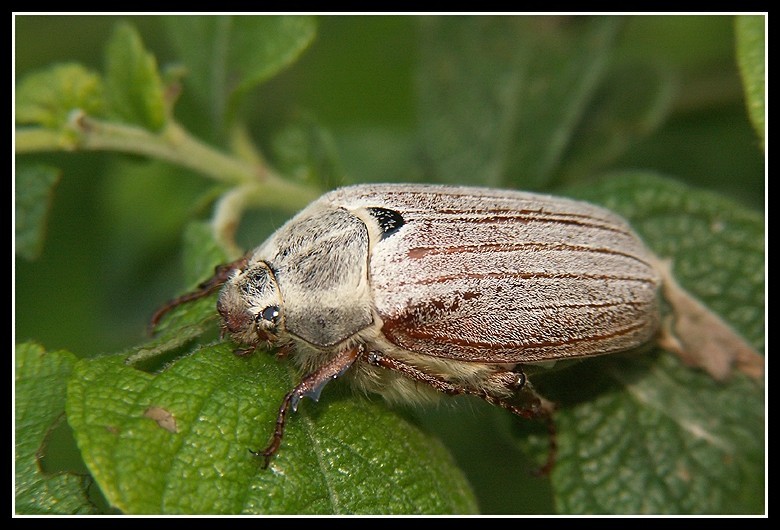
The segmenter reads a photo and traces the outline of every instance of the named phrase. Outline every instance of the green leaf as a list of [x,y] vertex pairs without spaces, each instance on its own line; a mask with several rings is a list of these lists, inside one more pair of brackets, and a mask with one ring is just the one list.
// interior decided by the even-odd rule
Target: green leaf
[[543,187],[553,179],[574,131],[606,72],[614,39],[621,22],[620,17],[480,17],[424,17],[422,28],[419,101],[422,154],[429,175],[436,180],[499,186],[512,181],[527,189]]
[[173,16],[165,18],[170,36],[189,72],[189,76],[185,81],[186,88],[191,89],[210,110],[211,117],[218,130],[226,130],[231,123],[244,94],[295,61],[313,39],[316,31],[315,18],[308,16],[267,16]]
[[72,111],[79,109],[89,115],[102,116],[104,108],[103,84],[99,75],[90,71],[79,63],[56,64],[26,76],[19,84],[16,90],[15,113],[16,124],[30,124],[39,125],[49,129],[60,129],[66,125]]
[[765,140],[765,48],[766,44],[765,33],[766,16],[744,15],[736,16],[736,40],[737,58],[741,74],[749,116],[763,147]]
[[[177,306],[168,313],[154,331],[155,336],[144,344],[134,349],[128,359],[129,365],[167,357],[172,353],[176,354],[178,349],[212,331],[218,330],[219,323],[214,297],[207,297]],[[193,289],[201,282],[210,278],[216,266],[230,261],[214,238],[211,224],[204,222],[191,222],[184,231],[183,265],[185,284]]]
[[345,169],[345,173],[350,182],[396,182],[401,174],[406,180],[412,182],[420,180],[413,167],[418,146],[416,136],[409,132],[375,127],[357,127],[345,132],[340,132],[336,137],[338,151]]
[[15,253],[31,261],[38,257],[42,250],[44,241],[47,215],[52,201],[54,188],[59,180],[61,174],[58,169],[42,165],[18,165],[15,176]]
[[297,120],[281,130],[273,139],[272,147],[276,162],[275,166],[284,174],[301,181],[308,182],[325,189],[331,189],[343,184],[344,169],[342,169],[334,140],[327,130],[320,125],[311,114],[303,114]]
[[131,350],[127,359],[128,364],[135,365],[148,362],[156,362],[158,366],[161,360],[165,360],[183,353],[179,350],[210,332],[219,329],[219,320],[215,308],[216,300],[211,296],[181,305],[173,309],[156,328],[154,337],[143,344]]
[[40,461],[47,451],[46,442],[48,434],[63,418],[65,403],[66,382],[76,361],[72,354],[65,351],[45,352],[41,346],[31,343],[17,345],[15,353],[15,456],[16,487],[15,508],[17,514],[79,514],[92,513],[96,510],[87,497],[87,488],[92,481],[89,477],[68,473],[47,473],[41,469]]
[[[297,382],[288,366],[260,352],[248,357],[236,357],[229,342],[202,347],[156,376],[126,366],[121,355],[79,362],[69,388],[67,415],[88,466],[109,502],[126,513],[301,513],[459,513],[476,511],[475,503],[465,480],[439,443],[376,402],[339,393],[335,384],[325,392],[320,404],[306,400],[288,420],[284,443],[268,470],[261,469],[261,462],[247,451],[261,449],[271,436],[280,399]],[[424,466],[409,464],[424,461]]]
[[588,179],[612,164],[631,147],[652,133],[668,116],[675,92],[676,80],[666,68],[636,60],[611,65],[601,78],[597,91],[593,95],[582,117],[572,127],[570,143],[560,161],[560,167],[556,173],[560,182],[574,182]]
[[551,477],[559,513],[684,514],[764,514],[763,395],[754,383],[745,378],[722,385],[684,366],[671,355],[649,355],[637,358],[613,359],[588,368],[582,367],[565,379],[561,377],[555,384],[568,383],[591,399],[581,403],[560,399],[566,406],[557,417],[559,458]]
[[[671,354],[658,350],[588,359],[572,367],[534,378],[542,393],[560,406],[555,416],[558,432],[558,460],[551,477],[556,507],[560,513],[667,514],[764,513],[764,395],[762,385],[738,373],[728,383],[717,383],[703,372],[685,367]],[[760,351],[764,344],[764,238],[762,217],[712,193],[696,190],[649,173],[621,173],[588,188],[571,189],[567,194],[602,204],[626,217],[659,256],[673,259],[675,274],[680,283],[738,330]],[[522,443],[546,451],[544,437],[533,436]],[[515,431],[522,441],[529,431],[520,427]]]
[[159,131],[165,124],[167,118],[164,96],[164,87],[157,65],[155,57],[145,49],[141,38],[136,29],[128,23],[122,23],[117,26],[106,48],[106,96],[111,115],[122,122],[138,125],[153,131]]
[[184,277],[187,285],[195,285],[211,277],[216,266],[230,261],[230,257],[226,255],[224,248],[215,239],[211,223],[205,222],[192,222],[185,228],[183,239],[183,263]]

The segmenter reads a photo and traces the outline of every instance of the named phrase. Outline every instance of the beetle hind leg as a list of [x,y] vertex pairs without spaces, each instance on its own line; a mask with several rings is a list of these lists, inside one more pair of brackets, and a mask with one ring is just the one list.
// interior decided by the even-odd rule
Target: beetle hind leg
[[544,465],[533,473],[537,475],[547,475],[551,470],[555,462],[557,451],[556,430],[552,415],[555,407],[553,403],[537,394],[521,369],[517,371],[497,371],[488,377],[486,387],[500,389],[504,397],[496,395],[484,389],[473,388],[455,383],[428,373],[408,363],[375,351],[365,351],[360,354],[364,361],[371,365],[398,372],[413,380],[424,383],[447,395],[474,395],[493,405],[500,407],[526,419],[541,420],[545,422],[549,437],[549,447],[547,459]]

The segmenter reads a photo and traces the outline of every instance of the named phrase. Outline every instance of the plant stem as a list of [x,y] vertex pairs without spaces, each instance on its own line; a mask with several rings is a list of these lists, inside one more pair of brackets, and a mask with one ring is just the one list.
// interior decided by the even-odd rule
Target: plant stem
[[289,181],[276,174],[256,155],[251,162],[230,156],[198,140],[172,119],[158,134],[137,126],[94,119],[77,110],[70,118],[68,130],[54,131],[42,128],[22,128],[15,131],[15,147],[17,153],[48,151],[102,150],[128,153],[163,160],[189,168],[232,187],[217,203],[212,224],[216,237],[228,252],[235,253],[237,249],[233,236],[243,214],[248,206],[281,206],[290,211],[297,211],[317,197],[321,191],[312,186]]
[[283,199],[285,210],[297,210],[308,204],[318,196],[319,192],[311,188],[306,188],[280,179],[274,181],[270,186],[265,182],[261,183],[251,182],[236,187],[224,193],[216,203],[213,217],[211,222],[215,240],[220,242],[229,256],[236,258],[240,256],[241,250],[235,242],[235,234],[241,218],[248,206],[259,206],[278,207]]
[[230,157],[203,143],[192,136],[175,122],[171,120],[159,134],[154,134],[144,128],[96,120],[82,115],[73,121],[73,125],[80,133],[78,148],[91,150],[111,150],[143,155],[168,161],[195,170],[221,182],[236,184],[258,179],[260,173],[257,168],[241,161]]
[[31,127],[27,128],[17,128],[14,137],[15,152],[20,153],[69,149],[68,140],[64,138],[62,133],[40,127]]
[[25,153],[52,150],[108,150],[140,155],[163,160],[189,168],[220,182],[235,185],[250,183],[260,184],[268,196],[285,196],[293,199],[302,198],[310,199],[316,195],[316,190],[281,178],[266,166],[247,162],[227,155],[192,136],[176,122],[171,119],[161,132],[155,133],[137,126],[94,119],[79,112],[74,114],[70,121],[70,127],[74,134],[72,139],[65,134],[53,132],[39,128],[23,128],[16,131],[16,153]]

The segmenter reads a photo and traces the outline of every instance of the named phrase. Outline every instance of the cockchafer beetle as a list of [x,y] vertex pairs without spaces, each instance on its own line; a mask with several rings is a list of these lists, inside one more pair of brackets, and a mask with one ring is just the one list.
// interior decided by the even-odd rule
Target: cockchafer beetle
[[[218,267],[214,276],[197,291],[171,301],[154,315],[153,324],[174,306],[220,289],[217,305],[223,328],[248,353],[259,347],[279,348],[307,374],[284,398],[269,446],[260,452],[266,467],[281,445],[287,415],[304,396],[317,400],[326,382],[344,375],[364,391],[378,393],[391,402],[420,402],[438,393],[474,395],[525,418],[550,417],[551,404],[533,392],[521,368],[525,364],[601,355],[633,349],[657,337],[660,328],[659,291],[666,271],[624,219],[604,208],[565,198],[516,191],[456,186],[391,184],[349,186],[327,193],[293,217],[260,246],[237,261]],[[553,464],[553,446],[546,468]]]

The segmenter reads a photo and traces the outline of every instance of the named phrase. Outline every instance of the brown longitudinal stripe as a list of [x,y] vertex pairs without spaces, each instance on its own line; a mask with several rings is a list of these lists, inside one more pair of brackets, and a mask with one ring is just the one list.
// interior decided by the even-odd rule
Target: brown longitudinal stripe
[[[408,213],[438,213],[448,215],[455,215],[467,213],[481,213],[486,212],[498,214],[515,213],[534,214],[532,215],[554,214],[557,212],[547,212],[542,208],[525,209],[493,207],[486,209],[473,210],[469,212],[462,209],[444,208],[437,208],[436,204],[453,203],[442,198],[452,198],[457,202],[475,198],[471,195],[462,193],[451,193],[441,190],[428,192],[424,191],[405,191],[385,191],[381,194],[387,198],[389,203],[398,202],[404,205],[403,210]],[[495,195],[482,195],[482,198],[500,201],[519,201],[530,202],[536,200],[553,202],[554,197],[532,196],[518,197],[512,196],[508,197],[500,193]],[[557,213],[559,215],[596,219],[589,215],[571,212],[566,213]],[[415,208],[409,204],[419,204],[421,201],[433,205],[425,208]],[[396,201],[390,200],[395,197],[401,199]],[[574,205],[579,203],[575,200],[571,200]],[[488,190],[476,190],[484,193]],[[596,205],[589,205],[596,209]],[[413,195],[415,200],[410,200]]]
[[[435,201],[431,201],[431,205],[424,208],[417,208],[406,205],[409,201],[405,200],[403,210],[407,214],[423,214],[427,216],[434,214],[446,216],[462,216],[487,215],[499,217],[503,216],[510,217],[517,216],[539,218],[559,216],[566,218],[587,220],[604,222],[604,219],[583,213],[547,211],[543,208],[526,209],[493,207],[467,210],[467,209],[439,208],[435,205],[448,202],[441,197],[453,197],[457,200],[465,195],[441,193],[435,193]],[[486,198],[501,200],[505,198],[496,196],[490,196]],[[401,193],[407,200],[410,193]],[[519,199],[530,203],[530,198]],[[431,195],[429,194],[415,194],[419,195]],[[419,199],[414,203],[420,203]]]
[[560,212],[546,211],[543,209],[523,209],[501,208],[491,208],[476,210],[463,210],[444,208],[434,208],[427,209],[427,213],[432,213],[446,216],[481,215],[486,215],[499,217],[503,216],[510,217],[515,216],[530,217],[528,216],[547,218],[561,217],[597,221],[604,221],[601,219],[585,214],[569,212]]
[[[457,201],[471,197],[466,193],[449,193],[443,190],[409,192],[388,190],[382,194],[393,203],[392,197],[400,197],[401,208],[406,215],[421,214],[425,219],[435,215],[450,216],[457,216],[449,221],[461,223],[465,222],[494,223],[509,221],[524,222],[536,221],[592,227],[624,234],[631,235],[630,231],[623,230],[613,225],[609,221],[583,213],[546,211],[542,208],[526,209],[492,207],[485,209],[474,209],[470,210],[447,208],[437,208],[437,204],[448,203],[443,198],[451,198]],[[414,205],[423,202],[430,204],[424,208],[416,208],[410,205],[410,196],[415,196]],[[501,195],[486,195],[485,198],[501,201],[508,198]],[[535,197],[512,197],[512,200],[531,202]],[[473,216],[485,216],[490,216],[475,220]],[[539,201],[545,198],[535,198]]]
[[527,309],[531,310],[548,308],[551,309],[562,309],[585,308],[602,308],[622,306],[641,307],[648,305],[648,303],[646,302],[621,301],[623,302],[595,302],[573,303],[561,303],[557,304],[553,303],[549,305],[524,305],[522,309]]
[[[588,216],[575,216],[582,218],[577,219],[562,217],[541,217],[537,214],[531,215],[522,215],[515,212],[511,214],[482,216],[486,211],[475,212],[471,215],[462,211],[458,212],[459,217],[432,217],[435,212],[424,212],[428,220],[465,225],[472,223],[481,224],[495,224],[509,222],[528,224],[526,223],[537,222],[553,225],[570,225],[596,229],[626,235],[633,236],[629,229],[622,228],[596,218]],[[572,214],[557,214],[572,217],[576,217]],[[580,219],[592,220],[591,223]]]
[[[559,309],[604,308],[625,306],[639,308],[647,306],[649,302],[621,301],[619,302],[594,302],[572,303],[548,303],[545,305],[524,305],[523,309],[533,310],[542,309]],[[413,316],[418,309],[427,310],[431,304],[435,306],[435,303],[418,303],[404,309],[404,315],[410,315],[407,317],[393,317],[386,320],[388,327],[392,328],[408,319],[413,322],[414,318]]]
[[[426,214],[435,213],[447,215],[462,215],[468,213],[476,214],[485,212],[493,214],[524,214],[541,215],[548,214],[590,219],[598,219],[589,215],[571,212],[566,213],[545,211],[544,208],[522,209],[511,207],[504,208],[498,207],[467,211],[462,209],[444,208],[437,208],[436,205],[454,202],[442,200],[442,198],[453,198],[457,202],[475,198],[470,193],[449,193],[443,190],[431,191],[406,191],[386,191],[382,194],[388,198],[400,197],[400,203],[404,205],[403,209],[407,213],[422,213]],[[554,197],[533,196],[517,197],[513,196],[507,197],[504,193],[481,195],[481,197],[498,201],[519,201],[530,202],[537,200],[552,202]],[[425,208],[415,208],[409,205],[411,196],[415,196],[414,205],[424,201],[433,205]],[[490,190],[476,190],[483,193]],[[576,206],[577,200],[571,200]]]
[[602,247],[590,247],[579,245],[573,245],[561,243],[519,243],[515,244],[497,243],[474,245],[462,245],[446,247],[418,247],[410,249],[407,254],[409,258],[419,259],[429,255],[436,255],[462,253],[513,252],[527,250],[541,250],[570,251],[613,255],[627,257],[651,267],[649,263],[632,254]]
[[441,276],[430,278],[422,278],[416,281],[400,282],[395,285],[427,285],[439,283],[445,283],[453,280],[468,279],[503,278],[536,279],[583,279],[606,280],[621,280],[652,284],[657,283],[652,279],[639,278],[630,276],[614,276],[599,274],[571,273],[524,272],[489,272],[485,273],[464,273],[456,275]]
[[[540,341],[526,344],[516,342],[499,344],[488,342],[471,340],[449,336],[446,339],[439,337],[432,333],[427,333],[412,329],[405,329],[402,334],[410,338],[430,342],[442,342],[467,348],[484,349],[500,347],[502,349],[514,349],[547,348],[574,344],[586,342],[598,342],[619,337],[633,332],[645,327],[645,323],[639,323],[607,333],[572,339],[560,342],[556,341]],[[398,337],[398,333],[393,333],[392,330],[391,335]]]

